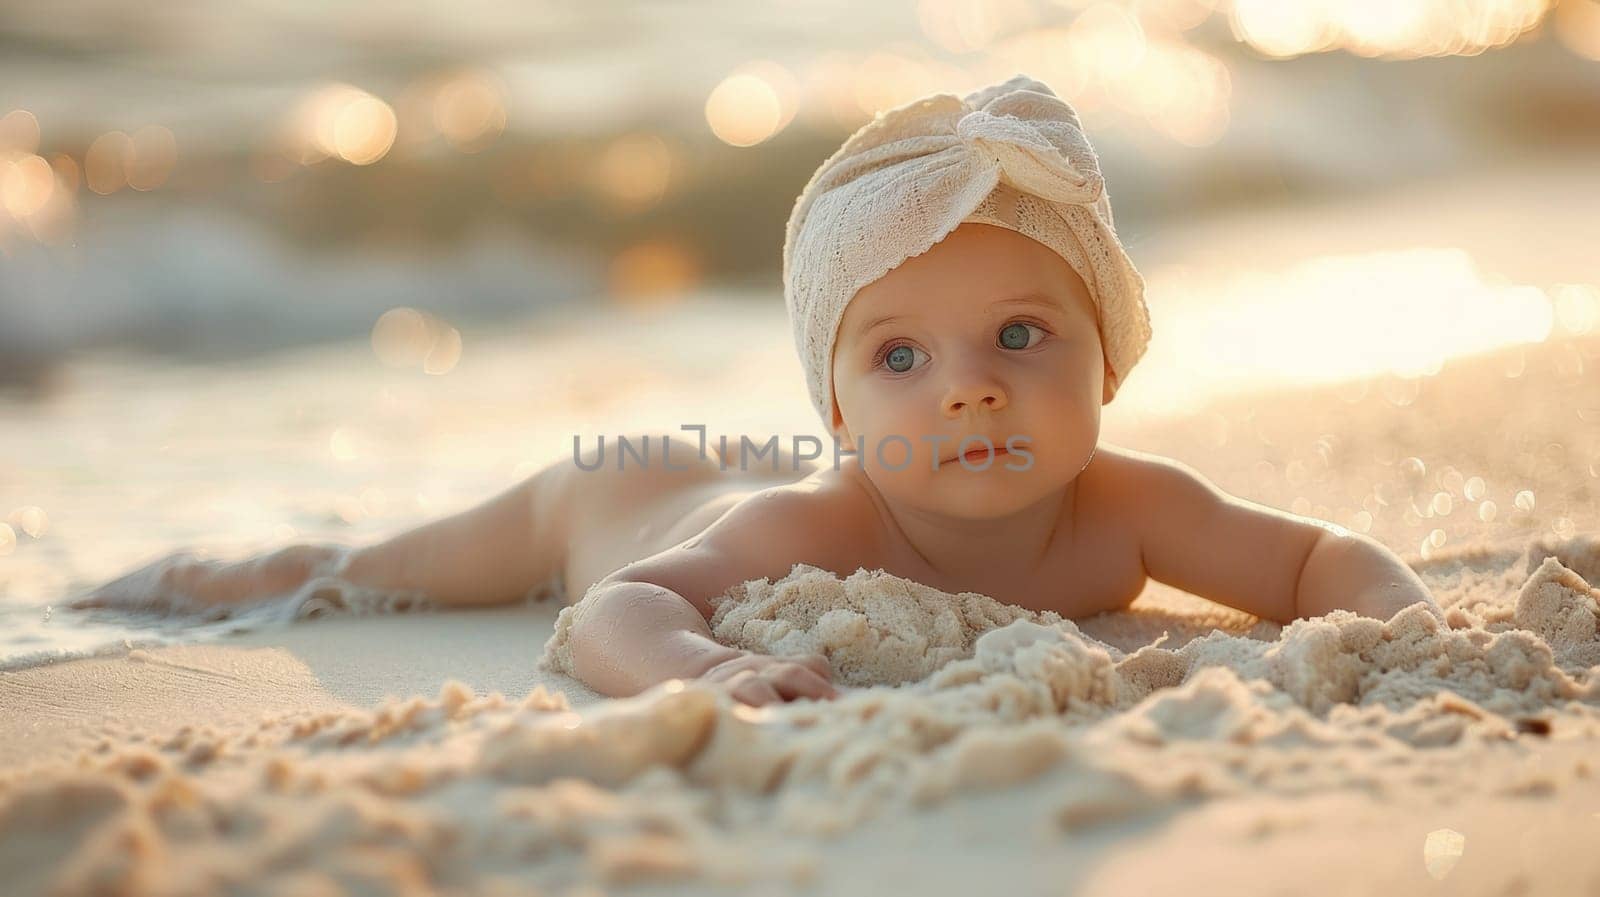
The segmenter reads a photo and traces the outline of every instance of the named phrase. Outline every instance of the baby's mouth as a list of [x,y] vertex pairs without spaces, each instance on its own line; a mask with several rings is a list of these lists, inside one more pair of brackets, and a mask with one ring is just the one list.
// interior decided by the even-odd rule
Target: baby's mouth
[[[951,457],[943,460],[941,464],[953,464],[960,459],[970,463],[983,463],[991,458],[990,450],[981,447],[970,450],[963,455]],[[1009,454],[1004,447],[996,446],[992,452],[992,457],[996,459]]]

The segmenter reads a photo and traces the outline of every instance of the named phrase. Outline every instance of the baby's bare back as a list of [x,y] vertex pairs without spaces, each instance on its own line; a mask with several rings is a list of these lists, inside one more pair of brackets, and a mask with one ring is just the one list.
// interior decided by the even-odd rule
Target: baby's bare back
[[[741,468],[733,444],[726,459],[716,451],[718,440],[708,440],[705,458],[698,455],[698,442],[679,436],[669,436],[671,467],[661,461],[661,435],[652,436],[649,463],[637,463],[629,456],[619,470],[613,444],[598,468],[589,471],[568,460],[565,530],[567,549],[562,574],[566,601],[575,603],[595,582],[624,566],[692,540],[740,503],[806,480],[817,481],[825,472],[815,461],[798,458],[782,448],[757,463],[748,460]],[[583,459],[585,467],[592,466],[597,459],[592,447]],[[629,440],[638,447],[642,437],[635,436]]]

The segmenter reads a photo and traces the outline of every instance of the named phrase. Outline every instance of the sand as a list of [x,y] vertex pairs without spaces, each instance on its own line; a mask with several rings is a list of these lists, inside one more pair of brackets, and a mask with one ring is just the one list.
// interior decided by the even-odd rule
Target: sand
[[[750,709],[696,682],[671,681],[627,700],[599,700],[517,650],[525,631],[479,644],[486,632],[551,624],[545,667],[560,666],[553,607],[487,613],[335,620],[290,631],[292,649],[233,645],[157,649],[33,670],[5,680],[5,698],[37,719],[50,689],[78,701],[54,706],[101,739],[81,752],[44,749],[71,740],[61,722],[32,734],[33,762],[11,766],[0,782],[0,865],[22,893],[567,893],[577,889],[711,887],[866,892],[884,850],[916,853],[927,893],[963,893],[989,860],[884,843],[933,826],[952,847],[965,836],[1034,866],[1006,873],[1022,889],[1050,864],[1108,839],[1121,848],[1067,874],[1079,893],[1108,893],[1177,874],[1118,857],[1169,839],[1204,864],[1230,849],[1287,883],[1306,869],[1255,853],[1281,839],[1303,852],[1320,837],[1357,838],[1323,843],[1345,871],[1318,869],[1325,882],[1361,883],[1361,894],[1450,882],[1451,893],[1507,893],[1516,883],[1571,892],[1600,884],[1600,860],[1579,849],[1600,827],[1600,641],[1596,637],[1600,539],[1586,538],[1438,557],[1421,571],[1449,615],[1444,627],[1419,604],[1383,622],[1339,611],[1318,619],[1224,629],[1205,605],[1174,592],[1137,610],[1076,623],[863,570],[846,579],[800,564],[782,581],[754,580],[724,597],[713,620],[720,638],[758,650],[839,657],[840,698]],[[460,653],[454,665],[398,645],[379,639],[422,627]],[[455,667],[478,671],[474,685],[449,678],[436,693],[369,704],[381,682],[403,695]],[[1501,856],[1500,865],[1458,873],[1478,853]],[[353,664],[337,642],[379,650]]]
[[[551,601],[492,611],[329,617],[203,645],[157,648],[0,674],[0,878],[7,894],[165,894],[1028,893],[1111,895],[1181,888],[1185,894],[1574,894],[1600,889],[1600,623],[1600,516],[1584,464],[1546,464],[1550,444],[1581,460],[1594,450],[1595,342],[1530,350],[1512,377],[1505,354],[1456,363],[1402,394],[1383,384],[1220,405],[1123,443],[1153,450],[1187,439],[1219,486],[1287,506],[1293,497],[1348,519],[1366,508],[1372,534],[1399,549],[1448,612],[1443,625],[1417,605],[1384,622],[1341,612],[1280,627],[1153,583],[1131,610],[1072,622],[863,570],[844,578],[799,564],[781,581],[750,581],[717,600],[713,631],[727,643],[778,654],[827,653],[841,697],[751,709],[695,682],[669,682],[627,700],[603,700],[563,673],[561,608]],[[1440,513],[1436,492],[1463,493],[1453,474],[1490,482],[1469,512]],[[1249,486],[1270,463],[1295,497]],[[1506,514],[1483,520],[1484,495],[1496,495]],[[1508,500],[1526,489],[1539,503]]]

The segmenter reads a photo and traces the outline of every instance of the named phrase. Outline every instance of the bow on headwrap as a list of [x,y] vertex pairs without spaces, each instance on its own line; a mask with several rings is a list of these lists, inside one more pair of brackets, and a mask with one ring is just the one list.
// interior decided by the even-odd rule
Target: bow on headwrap
[[[910,258],[922,254],[967,220],[1015,229],[1058,252],[1083,279],[1096,303],[1103,347],[1111,374],[1107,390],[1113,394],[1148,344],[1150,329],[1141,278],[1118,240],[1098,161],[1073,109],[1042,83],[1020,74],[966,96],[935,94],[877,114],[819,167],[797,199],[787,226],[783,260],[786,302],[813,403],[828,429],[833,429],[832,353],[843,311],[857,291]],[[1018,205],[1001,213],[1001,195],[1014,198]]]
[[[1087,174],[1080,173],[1058,147],[1058,143],[1082,133],[1076,126],[1076,118],[1069,106],[1054,100],[1074,124],[1070,131],[1055,122],[1038,122],[979,109],[967,113],[957,121],[955,131],[968,152],[991,161],[998,167],[1005,180],[1023,191],[1054,202],[1084,204],[1096,203],[1103,193],[1103,179],[1096,167]],[[1003,99],[1026,96],[1032,92],[1022,92]]]

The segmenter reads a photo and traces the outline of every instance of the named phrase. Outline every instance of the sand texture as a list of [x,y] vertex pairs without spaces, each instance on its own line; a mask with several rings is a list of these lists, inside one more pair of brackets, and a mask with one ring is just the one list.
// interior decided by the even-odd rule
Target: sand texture
[[[863,570],[846,579],[800,564],[782,581],[755,580],[721,598],[712,624],[720,639],[759,651],[828,654],[845,689],[837,700],[749,708],[697,683],[667,682],[634,698],[576,704],[543,683],[513,697],[450,681],[434,695],[391,700],[371,709],[336,705],[108,738],[73,758],[13,766],[0,785],[0,862],[11,893],[64,895],[546,893],[759,886],[778,892],[871,890],[857,863],[894,851],[895,831],[936,825],[949,838],[959,808],[1007,833],[1004,849],[1029,857],[1069,856],[1120,830],[1160,831],[1157,821],[1225,813],[1226,822],[1188,839],[1219,854],[1312,837],[1320,805],[1346,826],[1384,809],[1457,818],[1454,826],[1422,822],[1408,835],[1407,863],[1334,872],[1375,892],[1449,883],[1452,894],[1507,893],[1517,880],[1574,893],[1600,886],[1600,858],[1576,848],[1600,832],[1600,687],[1596,662],[1600,541],[1588,537],[1436,556],[1419,569],[1448,613],[1448,627],[1416,605],[1383,622],[1340,611],[1284,626],[1220,619],[1214,607],[1180,594],[1076,623]],[[1488,845],[1470,824],[1498,800],[1551,811],[1587,794],[1569,827],[1546,825],[1536,846]],[[1079,893],[1110,893],[1134,871],[1116,861],[1051,879]],[[955,854],[949,876],[919,872],[926,893],[964,893],[984,858]],[[172,665],[164,650],[78,664]],[[1457,864],[1510,850],[1514,859],[1461,876]],[[1555,851],[1571,841],[1559,864],[1527,865],[1527,851]],[[1052,866],[1012,877],[1021,891]],[[551,626],[546,663],[559,654],[559,627]]]

